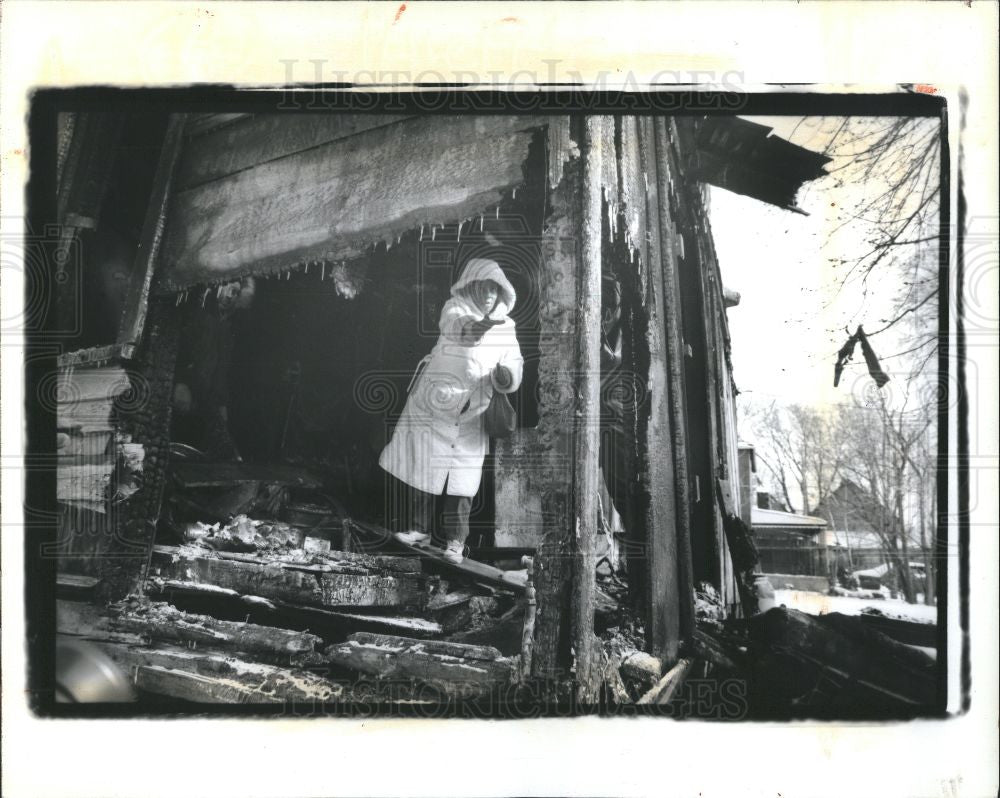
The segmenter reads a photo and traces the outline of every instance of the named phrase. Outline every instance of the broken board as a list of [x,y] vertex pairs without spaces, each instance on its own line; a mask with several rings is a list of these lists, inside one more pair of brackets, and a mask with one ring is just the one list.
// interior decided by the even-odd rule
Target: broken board
[[409,545],[392,537],[394,544],[405,549],[410,553],[418,555],[425,561],[433,563],[434,567],[462,578],[492,587],[503,589],[520,595],[526,592],[526,577],[520,572],[511,572],[467,558],[460,563],[455,563],[444,557],[444,550],[427,544],[421,545]]
[[391,532],[376,524],[349,519],[345,519],[345,528],[369,542],[382,546],[389,543],[421,558],[423,562],[431,564],[432,568],[466,580],[492,587],[507,590],[520,595],[525,593],[527,582],[526,575],[522,572],[510,572],[467,558],[460,563],[454,563],[446,558],[442,549],[427,544],[413,545],[397,540]]

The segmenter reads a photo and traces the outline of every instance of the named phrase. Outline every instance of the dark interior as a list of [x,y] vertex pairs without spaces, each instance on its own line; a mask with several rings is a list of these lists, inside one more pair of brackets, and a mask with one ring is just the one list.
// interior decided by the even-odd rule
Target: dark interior
[[[314,264],[287,274],[257,277],[252,305],[232,315],[233,340],[228,382],[230,432],[244,462],[287,463],[307,467],[323,477],[325,491],[338,500],[351,515],[392,526],[386,509],[384,476],[377,460],[404,406],[415,367],[437,342],[439,314],[462,267],[472,256],[496,259],[513,285],[518,297],[513,314],[525,365],[521,388],[511,397],[521,427],[536,426],[539,346],[538,271],[545,196],[544,148],[537,140],[525,165],[526,181],[495,210],[457,225],[410,230],[397,241],[377,244],[366,256],[344,264]],[[493,511],[492,454],[485,462],[482,484],[472,509],[470,545],[492,545]],[[194,288],[183,305],[200,305],[201,291]],[[206,307],[211,310],[215,291],[210,291]],[[335,278],[334,268],[348,279]]]
[[117,149],[96,229],[80,230],[77,255],[80,274],[71,274],[71,280],[66,287],[72,307],[64,306],[64,312],[71,314],[68,324],[61,329],[76,329],[76,335],[68,345],[69,349],[94,347],[115,342],[128,288],[129,279],[139,241],[166,130],[167,113],[133,113],[125,114],[120,144]]

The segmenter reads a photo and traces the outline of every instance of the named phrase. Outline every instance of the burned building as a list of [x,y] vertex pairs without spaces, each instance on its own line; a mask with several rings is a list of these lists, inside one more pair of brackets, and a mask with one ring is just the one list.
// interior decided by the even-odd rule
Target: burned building
[[[740,614],[752,560],[740,538],[750,520],[742,509],[727,312],[732,303],[713,249],[704,180],[738,190],[782,152],[797,168],[781,171],[766,199],[791,208],[795,186],[822,174],[823,157],[764,138],[732,117],[173,113],[87,113],[59,116],[60,318],[70,330],[53,389],[57,404],[60,595],[58,622],[61,633],[89,629],[148,693],[210,702],[306,697],[348,701],[340,676],[404,677],[449,695],[511,683],[571,683],[582,703],[595,703],[607,681],[607,631],[628,624],[632,643],[656,664],[654,682],[681,662],[693,643],[696,587],[710,585],[727,614]],[[467,569],[450,569],[393,546],[396,507],[381,481],[377,459],[402,409],[415,367],[433,344],[442,303],[461,266],[475,256],[497,260],[520,297],[515,316],[525,375],[513,401],[519,421],[513,436],[494,442],[474,508]]]

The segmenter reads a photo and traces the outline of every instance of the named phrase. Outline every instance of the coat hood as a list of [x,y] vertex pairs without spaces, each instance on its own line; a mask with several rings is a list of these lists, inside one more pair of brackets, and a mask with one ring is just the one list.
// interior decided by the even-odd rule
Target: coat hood
[[474,258],[467,262],[460,277],[450,290],[451,296],[464,299],[464,289],[473,282],[478,281],[491,280],[499,286],[499,294],[497,305],[489,315],[495,318],[499,318],[508,314],[514,308],[516,301],[516,294],[513,287],[496,261],[488,259]]

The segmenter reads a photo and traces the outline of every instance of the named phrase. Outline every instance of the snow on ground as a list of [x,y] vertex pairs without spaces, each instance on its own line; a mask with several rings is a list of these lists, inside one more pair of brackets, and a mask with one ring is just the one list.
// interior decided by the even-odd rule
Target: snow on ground
[[887,617],[922,623],[937,623],[937,607],[921,604],[910,604],[900,599],[870,599],[841,596],[831,596],[817,592],[783,589],[776,589],[774,598],[775,606],[782,605],[815,615],[837,612],[847,615],[857,615],[870,608],[876,610]]

